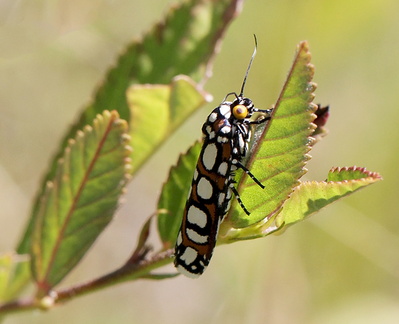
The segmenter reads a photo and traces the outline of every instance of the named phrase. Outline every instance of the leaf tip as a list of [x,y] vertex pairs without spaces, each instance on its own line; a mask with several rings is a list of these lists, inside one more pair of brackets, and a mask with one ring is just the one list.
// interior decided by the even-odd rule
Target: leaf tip
[[364,167],[350,166],[352,167],[334,167],[328,172],[331,174],[337,174],[345,172],[351,172],[351,173],[355,172],[359,172],[361,176],[361,178],[371,178],[371,179],[379,181],[379,180],[383,180],[382,176],[377,172],[373,172],[369,171]]
[[308,52],[309,50],[309,44],[307,40],[303,40],[302,42],[301,40],[298,46],[299,50],[303,50]]

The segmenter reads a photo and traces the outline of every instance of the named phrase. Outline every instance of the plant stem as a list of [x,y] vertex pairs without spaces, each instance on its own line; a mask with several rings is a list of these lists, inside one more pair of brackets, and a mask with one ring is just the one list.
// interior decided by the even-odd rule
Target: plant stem
[[[73,298],[105,288],[122,282],[144,278],[148,279],[152,277],[150,272],[171,262],[173,254],[173,249],[159,252],[149,259],[141,261],[137,263],[132,263],[128,262],[118,269],[112,272],[93,280],[64,289],[56,291],[51,291],[45,298],[53,298],[53,303],[50,303],[47,307],[40,301],[35,298],[14,301],[0,305],[0,315],[4,315],[8,313],[30,310],[38,308],[46,309],[63,302],[69,301]],[[169,276],[170,277],[174,276],[174,274]],[[155,275],[153,278],[157,278]],[[168,276],[163,277],[167,278]]]
[[105,288],[105,287],[126,281],[134,280],[145,277],[149,274],[151,270],[158,268],[171,262],[172,260],[173,250],[167,250],[157,254],[149,260],[142,261],[138,264],[130,264],[128,263],[115,271],[93,280],[73,287],[58,291],[57,292],[57,302],[63,301],[63,302],[72,298],[101,289]]

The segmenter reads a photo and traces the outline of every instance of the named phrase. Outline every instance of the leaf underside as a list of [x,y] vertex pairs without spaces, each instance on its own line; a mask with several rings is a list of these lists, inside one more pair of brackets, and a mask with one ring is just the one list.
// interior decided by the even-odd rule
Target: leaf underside
[[82,131],[78,131],[75,139],[69,141],[63,156],[59,161],[54,179],[47,182],[46,190],[40,202],[34,225],[32,240],[32,268],[34,277],[40,289],[47,291],[60,281],[76,264],[83,256],[103,229],[111,220],[119,198],[123,191],[128,178],[130,149],[128,145],[127,123],[119,118],[118,113],[105,111],[102,115],[98,115],[91,126],[86,126]]
[[204,103],[206,98],[204,92],[199,90],[197,85],[186,76],[178,76],[168,85],[134,85],[129,89],[127,94],[132,118],[129,133],[132,138],[132,162],[134,170],[139,168],[150,155],[154,152],[155,148],[159,147],[182,122],[186,119],[199,107]]

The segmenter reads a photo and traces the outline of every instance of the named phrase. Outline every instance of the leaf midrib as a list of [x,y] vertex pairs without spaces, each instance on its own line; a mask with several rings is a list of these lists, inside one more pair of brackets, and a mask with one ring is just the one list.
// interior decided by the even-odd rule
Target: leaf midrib
[[111,113],[110,120],[109,118],[108,124],[103,136],[100,141],[95,153],[88,167],[82,180],[78,190],[74,198],[71,206],[60,230],[58,236],[57,240],[52,251],[50,259],[48,263],[46,272],[42,283],[47,283],[47,279],[54,263],[56,258],[57,253],[63,240],[64,236],[70,220],[76,208],[76,206],[83,192],[85,185],[88,181],[89,176],[93,169],[95,164],[99,157],[101,149],[103,148],[106,139],[112,128],[113,123],[116,118],[115,114]]

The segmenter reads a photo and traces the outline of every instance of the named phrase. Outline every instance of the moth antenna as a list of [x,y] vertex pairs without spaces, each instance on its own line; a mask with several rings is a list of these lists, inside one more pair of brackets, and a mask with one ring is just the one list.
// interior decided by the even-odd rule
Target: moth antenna
[[251,67],[252,63],[257,51],[257,39],[255,33],[254,35],[255,47],[253,53],[246,71],[244,79],[242,85],[239,97],[242,97],[243,95],[244,89],[246,82],[249,71]]

